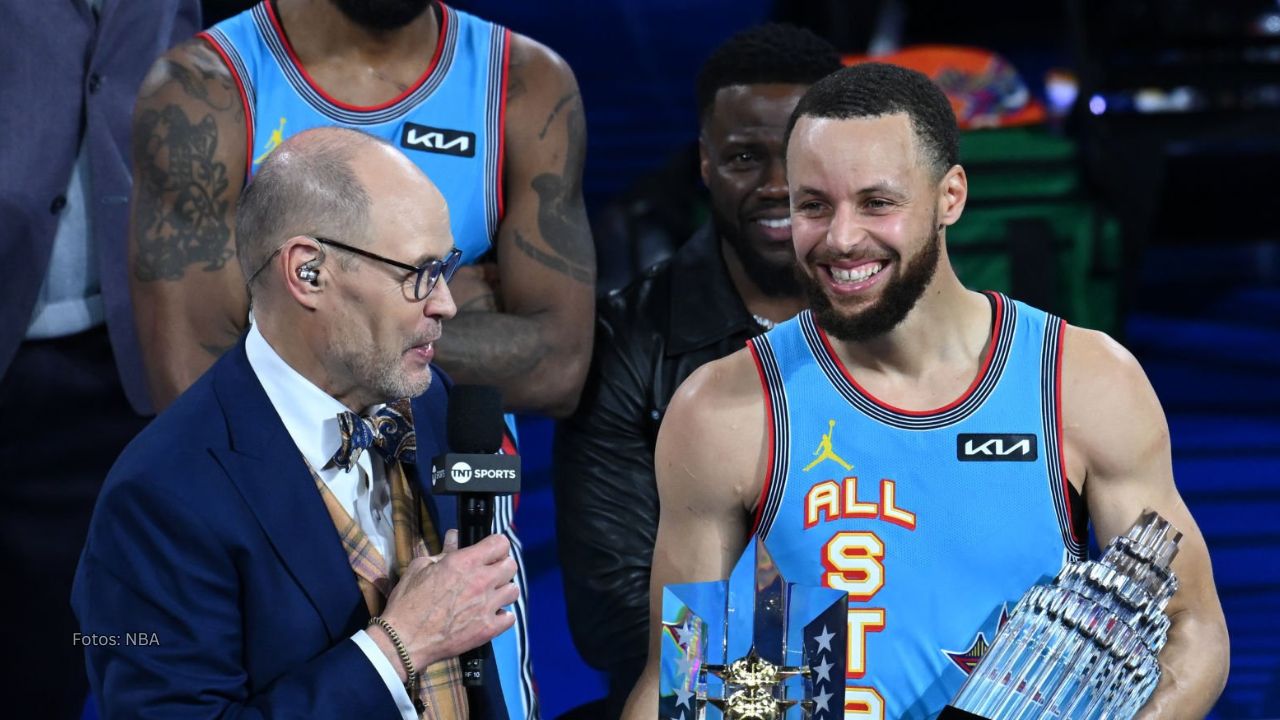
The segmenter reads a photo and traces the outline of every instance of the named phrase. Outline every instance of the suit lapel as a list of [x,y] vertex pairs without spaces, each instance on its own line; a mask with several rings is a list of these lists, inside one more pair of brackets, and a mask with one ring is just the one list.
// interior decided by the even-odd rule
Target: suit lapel
[[314,479],[249,364],[242,341],[214,368],[214,391],[222,407],[231,439],[231,448],[213,451],[262,527],[287,570],[303,590],[322,619],[332,642],[349,635],[367,620],[367,612],[354,575],[332,521],[315,486]]
[[431,476],[434,458],[446,451],[446,435],[445,416],[449,381],[440,372],[434,372],[432,382],[425,393],[412,401],[415,430],[417,438],[417,463],[405,466],[406,475],[411,483],[416,483],[431,515],[434,526],[438,529],[442,541],[445,530],[456,528],[457,516],[455,498],[447,495],[433,495],[431,484]]

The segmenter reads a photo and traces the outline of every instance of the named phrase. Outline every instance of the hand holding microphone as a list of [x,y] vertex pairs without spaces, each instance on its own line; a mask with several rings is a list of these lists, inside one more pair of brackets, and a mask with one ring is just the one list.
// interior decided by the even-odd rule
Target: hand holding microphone
[[[442,659],[460,656],[463,652],[483,645],[514,624],[514,615],[501,609],[516,600],[519,590],[513,582],[517,564],[509,555],[509,543],[504,536],[491,536],[473,547],[459,549],[457,531],[449,531],[444,542],[444,551],[441,555],[416,558],[409,566],[392,591],[381,617],[398,630],[416,669],[420,670]],[[404,671],[389,636],[375,631],[371,636],[400,672]]]
[[[492,530],[495,495],[518,493],[520,480],[520,462],[517,456],[499,454],[504,430],[501,394],[496,387],[476,385],[455,385],[450,392],[447,425],[448,444],[452,451],[436,458],[433,464],[432,485],[434,494],[453,494],[458,496],[459,548],[485,543]],[[486,643],[465,653],[461,657],[464,686],[477,687],[483,685],[483,667],[490,650]]]

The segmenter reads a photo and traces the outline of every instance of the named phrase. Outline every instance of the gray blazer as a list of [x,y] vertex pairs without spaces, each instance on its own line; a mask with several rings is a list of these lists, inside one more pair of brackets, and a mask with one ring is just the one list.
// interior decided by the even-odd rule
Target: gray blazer
[[130,124],[135,97],[148,68],[165,50],[200,30],[199,0],[102,0],[100,17],[96,20],[87,0],[0,2],[0,376],[7,369],[23,339],[46,271],[67,187],[82,136],[89,156],[89,219],[97,248],[106,320],[122,384],[136,411],[149,412],[147,389],[129,297],[127,232],[130,189]]

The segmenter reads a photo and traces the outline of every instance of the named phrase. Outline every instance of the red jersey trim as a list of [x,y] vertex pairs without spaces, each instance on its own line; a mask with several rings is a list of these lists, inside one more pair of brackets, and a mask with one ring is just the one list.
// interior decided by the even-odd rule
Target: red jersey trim
[[772,403],[769,391],[769,385],[761,359],[758,354],[755,343],[749,339],[746,343],[756,367],[760,381],[765,405],[765,423],[767,431],[768,452],[761,492],[757,500],[757,506],[748,537],[757,533],[760,525],[772,485],[776,446],[775,431],[773,420]]
[[957,398],[946,405],[936,409],[920,411],[902,409],[880,400],[860,385],[854,378],[837,355],[825,330],[819,325],[817,329],[825,350],[844,378],[863,396],[876,405],[891,412],[912,417],[926,417],[943,413],[952,410],[970,398],[986,377],[990,369],[998,347],[1003,317],[1005,311],[1003,298],[997,293],[987,293],[994,301],[994,311],[991,337],[980,369],[968,388]]
[[1060,340],[1057,344],[1054,371],[1055,417],[1057,432],[1058,455],[1062,481],[1062,489],[1063,503],[1066,511],[1069,531],[1077,543],[1084,545],[1088,540],[1077,535],[1077,531],[1071,499],[1071,489],[1066,464],[1063,413],[1062,376],[1066,327],[1065,320],[1058,319]]
[[242,78],[237,72],[227,53],[215,39],[206,32],[202,31],[195,36],[206,42],[219,56],[230,73],[237,87],[245,117],[246,136],[245,153],[245,169],[244,176],[246,180],[251,177],[253,164],[254,126],[254,118]]
[[263,2],[272,25],[293,66],[308,85],[325,101],[344,110],[356,112],[376,112],[392,107],[403,101],[419,89],[437,69],[447,35],[449,16],[449,10],[443,2],[436,2],[441,9],[437,40],[433,55],[426,70],[414,84],[396,97],[383,103],[371,106],[359,106],[343,102],[329,95],[310,75],[300,62],[292,45],[285,33],[272,3],[267,0]]

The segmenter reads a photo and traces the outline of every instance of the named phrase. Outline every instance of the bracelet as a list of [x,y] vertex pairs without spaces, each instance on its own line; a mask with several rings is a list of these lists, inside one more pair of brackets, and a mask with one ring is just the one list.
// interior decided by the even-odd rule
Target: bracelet
[[406,671],[406,677],[405,688],[411,699],[417,700],[417,685],[418,675],[405,646],[391,624],[379,616],[372,616],[367,627],[377,625],[382,628],[393,644]]

